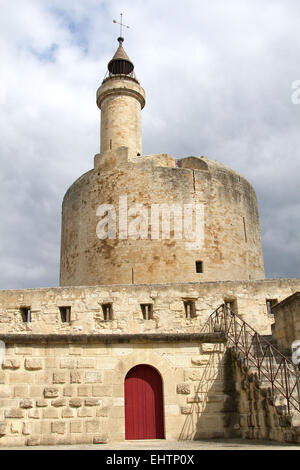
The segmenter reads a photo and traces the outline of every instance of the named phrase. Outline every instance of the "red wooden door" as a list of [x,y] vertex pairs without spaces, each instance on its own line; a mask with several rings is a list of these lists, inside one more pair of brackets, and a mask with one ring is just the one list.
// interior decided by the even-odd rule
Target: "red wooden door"
[[129,371],[125,379],[125,439],[129,440],[148,439],[164,439],[163,407],[163,403],[162,382],[161,377],[157,370],[150,366],[146,365],[138,365]]

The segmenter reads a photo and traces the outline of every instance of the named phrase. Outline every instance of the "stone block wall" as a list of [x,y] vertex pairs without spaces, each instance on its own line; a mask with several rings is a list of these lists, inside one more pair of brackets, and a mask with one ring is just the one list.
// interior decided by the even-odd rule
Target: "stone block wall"
[[[300,289],[300,279],[258,281],[168,284],[152,285],[131,285],[80,287],[50,288],[0,291],[0,333],[42,334],[80,334],[167,333],[200,333],[210,314],[224,302],[232,302],[235,310],[244,320],[261,333],[270,334],[274,316],[267,313],[266,298],[282,300]],[[62,322],[59,308],[64,306],[71,307],[71,322]],[[191,300],[195,306],[195,316],[187,319],[184,304],[185,300]],[[140,304],[152,304],[152,319],[144,320]],[[112,319],[105,322],[102,304],[112,304]],[[31,323],[24,322],[20,311],[22,307],[31,307]]]
[[277,394],[272,395],[271,384],[266,381],[259,380],[257,372],[254,368],[248,368],[243,361],[243,356],[233,350],[228,349],[225,356],[230,366],[226,370],[226,375],[225,386],[229,397],[227,411],[231,410],[227,424],[231,437],[235,437],[247,439],[266,440],[270,440],[282,442],[293,442],[300,443],[300,417],[298,412],[291,407],[289,414],[286,406],[283,402],[283,397]]
[[291,346],[292,342],[296,340],[300,340],[300,292],[297,292],[282,301],[272,308],[274,314],[274,318],[275,322],[272,329],[275,337],[280,347],[287,351],[288,354],[291,354]]
[[98,336],[91,340],[86,337],[63,339],[27,336],[26,341],[6,336],[6,356],[0,372],[0,446],[78,443],[103,443],[109,441],[122,441],[125,437],[124,400],[124,382],[127,372],[137,364],[148,364],[156,368],[162,376],[165,431],[165,439],[187,439],[222,436],[226,434],[223,407],[227,398],[223,388],[224,368],[224,344],[222,338],[217,335],[181,339],[177,336],[154,339],[143,335],[144,339],[138,338],[125,341],[110,339],[103,340]]
[[100,137],[101,149],[101,155],[112,149],[116,149],[124,146],[128,147],[130,155],[135,156],[142,153],[142,136],[141,111],[145,105],[145,92],[136,79],[132,77],[121,75],[116,75],[105,79],[97,92],[97,104],[101,111],[101,133]]
[[[95,156],[95,169],[80,177],[69,189],[64,198],[62,208],[62,228],[60,286],[119,284],[128,284],[132,282],[141,284],[189,281],[258,280],[265,278],[262,253],[258,211],[255,192],[249,182],[232,170],[217,162],[202,158],[181,159],[181,167],[175,167],[176,160],[172,157],[164,158],[160,155],[131,158],[130,148],[120,147]],[[96,212],[99,206],[109,204],[115,217],[115,235],[98,239],[97,231],[99,223],[106,219]],[[195,238],[182,229],[188,220],[184,217],[184,208],[187,204],[193,211],[192,229],[198,234],[204,233],[195,244]],[[178,208],[175,224],[172,209],[170,216],[170,226],[164,223],[169,218],[161,205],[168,206],[170,210],[175,203]],[[158,219],[152,209],[160,205],[160,229],[152,231]],[[196,270],[196,261],[202,261],[202,270]],[[126,133],[131,130],[122,123]],[[196,216],[199,221],[196,228]]]

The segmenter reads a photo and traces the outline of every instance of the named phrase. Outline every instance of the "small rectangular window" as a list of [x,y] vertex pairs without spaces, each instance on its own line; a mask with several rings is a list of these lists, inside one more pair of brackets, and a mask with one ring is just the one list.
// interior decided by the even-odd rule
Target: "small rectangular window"
[[195,301],[191,300],[186,300],[185,302],[184,300],[185,315],[186,319],[196,318],[196,305]]
[[108,304],[102,304],[103,317],[104,321],[111,321],[113,319],[113,315],[112,304],[110,303]]
[[278,303],[278,299],[266,299],[267,310],[268,314],[269,314],[273,315],[272,308],[272,307]]
[[23,307],[20,309],[22,320],[25,323],[30,323],[31,321],[31,307]]
[[144,320],[149,320],[153,319],[153,304],[141,304],[141,308]]
[[196,261],[196,273],[203,273],[203,262],[201,261]]
[[71,319],[71,307],[69,306],[65,307],[59,307],[60,312],[61,320],[63,323],[70,323]]

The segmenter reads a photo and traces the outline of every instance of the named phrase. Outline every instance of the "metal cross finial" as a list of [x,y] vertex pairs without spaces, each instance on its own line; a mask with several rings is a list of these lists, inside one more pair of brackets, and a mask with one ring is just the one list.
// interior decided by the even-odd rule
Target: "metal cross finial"
[[123,27],[130,28],[129,26],[123,24],[122,19],[123,15],[122,13],[120,14],[121,20],[120,18],[120,23],[115,20],[113,20],[113,23],[119,24],[120,26],[120,35],[122,38],[122,29]]

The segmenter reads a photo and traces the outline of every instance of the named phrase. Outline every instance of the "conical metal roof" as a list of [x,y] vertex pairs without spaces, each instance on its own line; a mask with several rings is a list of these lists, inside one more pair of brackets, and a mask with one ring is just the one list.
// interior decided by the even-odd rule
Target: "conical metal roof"
[[119,42],[119,46],[115,54],[111,60],[108,65],[108,69],[110,73],[111,74],[115,75],[116,74],[124,74],[128,75],[132,73],[134,69],[134,66],[127,55],[123,47],[123,44],[124,38],[120,37],[118,39]]

